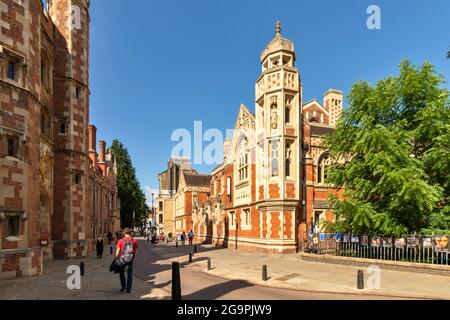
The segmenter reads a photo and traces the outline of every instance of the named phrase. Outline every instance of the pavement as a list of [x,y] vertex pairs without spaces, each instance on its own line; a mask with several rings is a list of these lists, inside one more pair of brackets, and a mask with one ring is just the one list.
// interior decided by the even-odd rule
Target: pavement
[[[0,281],[0,300],[162,300],[170,299],[171,291],[171,261],[180,261],[183,299],[190,300],[229,299],[233,300],[248,299],[281,299],[286,300],[295,299],[450,299],[450,277],[442,275],[420,274],[389,270],[381,270],[380,289],[367,289],[368,272],[364,268],[366,289],[360,290],[356,288],[358,267],[303,261],[298,254],[273,255],[240,251],[207,245],[197,245],[198,252],[194,254],[192,264],[188,260],[189,252],[193,252],[193,246],[182,246],[176,247],[174,243],[153,245],[143,240],[139,241],[140,250],[135,262],[132,294],[120,293],[119,275],[109,272],[109,266],[113,258],[108,249],[102,259],[98,259],[94,256],[82,259],[48,261],[44,263],[44,274],[36,277],[5,280]],[[78,265],[83,261],[85,265],[85,275],[81,277],[81,289],[67,289],[67,281],[70,276],[67,272],[67,268],[72,265]],[[267,266],[269,280],[262,282],[261,273],[263,264]],[[207,258],[211,258],[212,270],[207,270]]]
[[[120,284],[119,275],[109,272],[109,267],[112,260],[112,256],[109,252],[109,247],[105,247],[105,252],[108,251],[108,253],[103,255],[102,259],[97,259],[95,255],[84,259],[56,260],[44,262],[44,274],[40,276],[4,280],[0,281],[0,300],[154,300],[169,299],[170,295],[166,292],[147,283],[136,277],[133,278],[133,285],[131,294],[120,292]],[[85,275],[81,277],[81,289],[69,290],[66,283],[70,274],[66,273],[67,269],[70,265],[78,265],[83,261],[85,265]]]
[[[399,298],[424,299],[450,299],[450,276],[417,273],[380,269],[380,284],[379,289],[368,289],[368,282],[370,275],[366,268],[305,261],[297,254],[289,254],[279,255],[254,253],[222,248],[211,245],[197,245],[197,253],[193,255],[193,261],[190,265],[200,267],[201,272],[231,280],[244,279],[251,284],[273,288],[279,288],[310,292],[332,293]],[[168,244],[155,245],[155,253],[163,257],[180,257],[172,261],[188,261],[188,254],[193,251],[193,247],[189,245],[176,247],[174,243]],[[361,268],[364,272],[365,282],[365,290],[357,289],[357,273]],[[267,266],[269,280],[262,281],[262,265]],[[207,271],[207,258],[211,258],[212,270]]]

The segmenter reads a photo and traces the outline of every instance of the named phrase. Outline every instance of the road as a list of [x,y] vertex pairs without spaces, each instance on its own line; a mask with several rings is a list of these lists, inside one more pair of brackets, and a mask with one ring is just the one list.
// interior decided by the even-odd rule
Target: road
[[219,300],[223,299],[232,300],[321,300],[389,299],[393,297],[385,297],[364,295],[328,293],[301,291],[275,288],[251,284],[243,280],[232,280],[224,279],[202,272],[206,263],[187,263],[187,256],[184,248],[180,248],[175,252],[172,250],[168,251],[166,246],[162,244],[153,245],[141,240],[139,243],[139,251],[135,261],[134,272],[135,276],[165,291],[170,295],[171,291],[172,261],[180,261],[180,271],[182,295],[183,299],[188,300]]

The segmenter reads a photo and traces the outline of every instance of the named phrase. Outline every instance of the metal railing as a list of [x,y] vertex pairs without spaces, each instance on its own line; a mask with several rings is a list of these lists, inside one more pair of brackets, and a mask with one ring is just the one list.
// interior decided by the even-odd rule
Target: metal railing
[[386,237],[346,234],[333,234],[321,233],[310,236],[304,250],[305,253],[324,254],[346,257],[362,258],[384,260],[446,265],[450,265],[450,249],[448,241],[449,235],[431,236],[422,236],[412,235],[401,237]]

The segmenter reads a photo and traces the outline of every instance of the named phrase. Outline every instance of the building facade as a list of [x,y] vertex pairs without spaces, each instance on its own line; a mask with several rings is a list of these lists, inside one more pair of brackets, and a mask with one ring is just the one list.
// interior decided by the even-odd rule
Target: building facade
[[[95,136],[91,142],[89,136],[89,0],[49,0],[45,2],[38,0],[0,0],[0,167],[0,278],[35,275],[42,272],[44,259],[81,257],[89,254],[93,248],[93,239],[117,227],[118,204],[114,173],[114,160],[101,149],[99,159],[95,155]],[[96,181],[102,190],[100,206],[94,209],[92,181]]]
[[238,113],[233,136],[224,143],[224,162],[212,172],[209,186],[204,182],[199,186],[188,185],[186,177],[191,181],[196,174],[182,175],[175,199],[176,232],[194,229],[197,241],[205,241],[238,249],[279,253],[288,253],[300,251],[311,234],[320,230],[321,221],[334,219],[327,200],[330,193],[342,196],[342,190],[334,189],[326,183],[327,168],[330,164],[330,157],[320,144],[326,134],[332,132],[342,111],[343,93],[332,88],[325,93],[323,105],[314,99],[304,104],[302,98],[303,86],[299,71],[295,66],[296,57],[293,43],[281,35],[281,27],[278,21],[274,38],[260,55],[261,73],[256,81],[255,92],[255,111],[251,112],[245,105],[241,105]]

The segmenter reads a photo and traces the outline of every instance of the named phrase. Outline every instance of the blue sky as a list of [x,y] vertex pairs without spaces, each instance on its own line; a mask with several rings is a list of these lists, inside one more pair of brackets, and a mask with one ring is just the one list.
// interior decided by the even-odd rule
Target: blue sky
[[[364,79],[372,83],[389,75],[396,74],[401,60],[407,58],[417,65],[428,60],[448,79],[450,75],[450,60],[444,59],[450,44],[450,0],[419,1],[407,0],[385,1],[372,0],[318,1],[182,0],[136,0],[132,1],[110,0],[93,0],[91,4],[91,99],[90,122],[97,126],[97,139],[105,139],[109,145],[115,137],[126,145],[136,168],[140,183],[145,190],[158,189],[156,174],[164,170],[175,142],[171,142],[171,133],[179,127],[193,131],[195,120],[202,120],[204,128],[232,129],[241,102],[254,111],[254,84],[260,72],[259,57],[263,49],[273,37],[275,23],[278,18],[282,25],[282,35],[294,42],[297,56],[296,65],[299,69],[303,84],[303,102],[316,97],[320,102],[324,92],[331,87],[343,90],[346,95],[353,82]],[[366,25],[368,7],[371,3],[381,7],[381,30],[369,30]],[[201,165],[194,167],[202,172],[209,172],[212,166]]]

